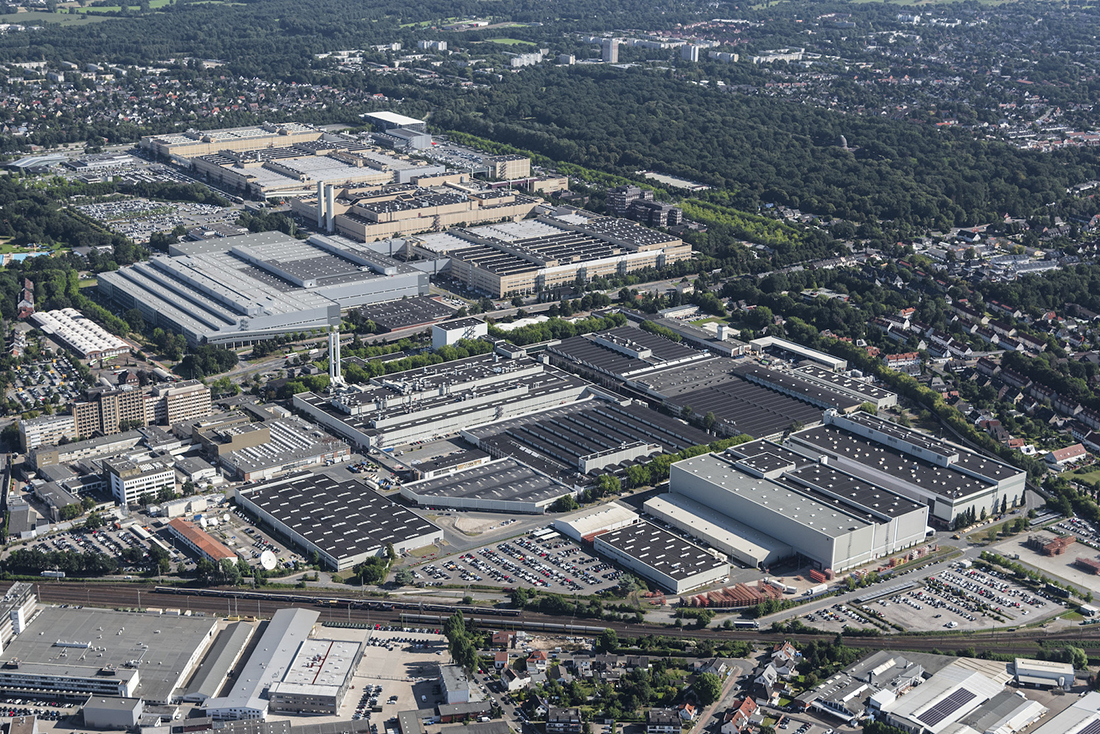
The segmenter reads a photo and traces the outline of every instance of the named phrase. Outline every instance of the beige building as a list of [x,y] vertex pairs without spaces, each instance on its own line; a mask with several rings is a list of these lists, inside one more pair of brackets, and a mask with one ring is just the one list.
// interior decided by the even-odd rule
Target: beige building
[[163,425],[173,425],[180,422],[211,415],[211,393],[209,388],[194,379],[178,383],[158,385],[151,390],[153,401],[155,423]]
[[530,177],[531,163],[530,158],[519,155],[501,155],[484,158],[484,162],[490,167],[492,177],[501,180],[509,180]]
[[149,425],[151,414],[147,405],[147,394],[140,390],[97,390],[88,390],[86,402],[74,403],[72,407],[76,436],[87,437],[99,433],[106,435],[121,431],[120,424],[125,420],[131,427]]
[[[334,233],[359,241],[367,242],[480,223],[522,219],[529,215],[539,203],[536,199],[505,189],[489,189],[448,181],[444,186],[428,188],[409,184],[357,189],[345,189],[334,194],[332,212]],[[318,198],[314,196],[292,201],[292,212],[312,222],[318,219]]]
[[322,131],[296,123],[285,123],[281,124],[265,123],[261,126],[203,131],[190,130],[183,133],[142,137],[141,148],[160,156],[184,158],[191,158],[223,151],[244,151],[286,147],[317,140],[322,136]]
[[87,391],[86,401],[72,404],[74,436],[87,437],[97,433],[107,435],[119,432],[121,423],[126,422],[129,427],[142,426],[153,424],[168,425],[209,415],[211,411],[210,389],[198,381],[191,380],[178,383],[158,385],[148,390],[114,390],[99,388]]

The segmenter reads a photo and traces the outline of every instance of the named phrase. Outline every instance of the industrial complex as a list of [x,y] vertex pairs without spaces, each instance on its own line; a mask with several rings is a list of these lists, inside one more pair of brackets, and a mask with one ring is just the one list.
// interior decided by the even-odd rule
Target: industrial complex
[[373,556],[383,555],[390,545],[398,554],[422,547],[443,539],[439,528],[390,500],[356,482],[339,482],[325,475],[301,472],[282,479],[238,488],[236,494],[237,503],[308,554],[316,553],[325,566],[337,570],[348,569]]
[[660,268],[692,257],[691,247],[677,238],[627,220],[608,217],[591,218],[574,212],[557,216],[539,216],[533,219],[422,235],[410,239],[413,251],[425,260],[445,260],[446,265],[441,271],[470,288],[488,293],[494,297],[532,294],[573,284],[578,276],[587,281],[598,276],[624,275],[648,268]]
[[526,357],[510,360],[491,353],[371,379],[369,384],[349,386],[328,396],[302,392],[293,397],[294,407],[360,448],[382,447],[437,438],[457,433],[461,429],[575,401],[589,386],[584,381],[540,361]]
[[428,274],[341,238],[316,235],[302,241],[278,232],[270,232],[173,245],[167,255],[155,255],[148,261],[99,275],[99,292],[124,308],[139,308],[147,322],[185,335],[191,344],[241,345],[282,334],[339,326],[342,310],[370,303],[428,294]]

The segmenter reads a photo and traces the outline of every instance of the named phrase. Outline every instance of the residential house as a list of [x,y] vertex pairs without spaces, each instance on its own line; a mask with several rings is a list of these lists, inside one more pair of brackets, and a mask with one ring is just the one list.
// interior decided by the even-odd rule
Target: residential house
[[696,674],[707,673],[711,673],[720,676],[724,676],[729,670],[727,663],[719,658],[714,658],[703,661],[696,661],[693,666]]
[[1054,467],[1063,467],[1069,464],[1077,463],[1087,458],[1088,454],[1081,442],[1067,447],[1049,452],[1045,458],[1046,462]]
[[494,662],[496,670],[503,670],[509,666],[509,653],[506,651],[498,651],[494,653]]
[[492,635],[492,645],[494,648],[501,647],[507,649],[514,646],[515,636],[515,632],[511,631],[494,631]]
[[679,717],[685,721],[694,721],[697,714],[697,709],[692,703],[684,703],[679,709]]
[[884,355],[883,361],[887,367],[898,372],[910,375],[920,374],[921,360],[919,352],[907,352],[898,354]]
[[550,707],[546,718],[546,734],[581,734],[583,723],[579,708]]
[[774,664],[769,663],[758,671],[753,681],[752,695],[756,698],[764,701],[770,703],[778,699],[780,676],[778,670]]
[[725,714],[721,728],[721,734],[738,734],[746,729],[752,716],[758,708],[754,698],[747,696],[743,699],[735,700],[730,710]]
[[977,361],[976,368],[979,373],[989,376],[996,374],[999,369],[999,365],[994,361],[986,357],[980,357]]
[[802,656],[800,652],[787,640],[774,646],[771,655],[772,664],[779,666],[793,666]]
[[646,712],[646,734],[679,734],[681,729],[681,720],[677,712],[673,709],[655,708]]
[[520,673],[511,668],[506,668],[502,674],[502,680],[509,693],[527,688],[531,683],[531,677],[526,673]]
[[532,671],[545,672],[548,664],[548,656],[546,652],[542,650],[536,650],[530,654],[526,661],[528,671]]

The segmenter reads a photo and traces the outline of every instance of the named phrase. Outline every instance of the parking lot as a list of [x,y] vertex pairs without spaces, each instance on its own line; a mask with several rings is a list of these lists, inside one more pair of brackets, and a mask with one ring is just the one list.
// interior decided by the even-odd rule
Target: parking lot
[[425,584],[434,586],[481,585],[510,587],[515,585],[532,586],[558,593],[577,593],[594,594],[617,585],[622,572],[606,562],[584,551],[574,542],[554,532],[553,534],[538,538],[534,534],[489,545],[417,567],[414,572],[421,575]]
[[244,552],[247,561],[253,565],[257,565],[261,554],[265,551],[270,551],[276,556],[277,562],[275,574],[292,572],[306,563],[304,557],[294,549],[287,546],[252,522],[248,515],[240,510],[234,509],[229,514],[230,520],[207,530],[213,536],[235,551],[240,550]]
[[231,207],[224,208],[212,205],[188,202],[163,202],[137,198],[132,198],[75,206],[77,210],[115,231],[139,242],[147,242],[153,233],[173,231],[178,225],[187,228],[235,222],[239,215],[238,210]]
[[908,589],[890,596],[861,604],[839,604],[800,617],[805,624],[828,631],[842,631],[845,626],[854,629],[877,628],[884,632],[896,632],[898,627],[911,631],[933,631],[939,629],[975,630],[1029,623],[1064,610],[1060,603],[1041,593],[1036,593],[1011,581],[1009,575],[957,565],[926,579],[921,587]]
[[47,402],[64,405],[79,398],[85,382],[74,368],[68,357],[63,355],[50,360],[44,360],[30,364],[21,364],[13,368],[14,378],[11,386],[7,391],[7,397],[20,403],[24,409],[36,408]]
[[1077,542],[1081,543],[1095,550],[1100,550],[1100,533],[1092,524],[1085,520],[1075,517],[1071,517],[1053,526],[1062,532],[1072,534],[1077,538]]

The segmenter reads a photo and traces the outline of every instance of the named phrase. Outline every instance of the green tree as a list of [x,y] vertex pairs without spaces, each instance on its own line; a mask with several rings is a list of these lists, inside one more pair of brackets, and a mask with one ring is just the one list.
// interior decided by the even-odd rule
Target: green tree
[[708,706],[717,700],[721,693],[721,679],[716,675],[712,673],[703,673],[698,676],[693,684],[692,689],[697,699],[702,706]]
[[597,652],[606,653],[614,653],[618,651],[619,647],[619,643],[616,632],[610,628],[606,628],[597,639],[596,644],[596,648]]
[[412,584],[414,580],[414,576],[412,570],[406,567],[400,567],[394,574],[394,581],[398,584],[404,586]]

